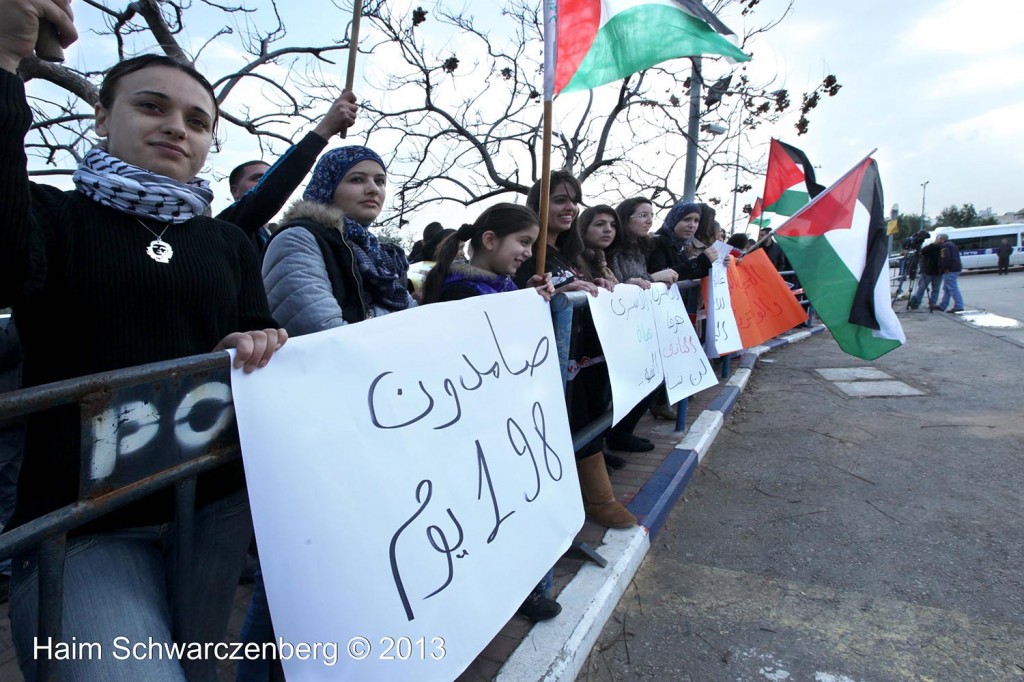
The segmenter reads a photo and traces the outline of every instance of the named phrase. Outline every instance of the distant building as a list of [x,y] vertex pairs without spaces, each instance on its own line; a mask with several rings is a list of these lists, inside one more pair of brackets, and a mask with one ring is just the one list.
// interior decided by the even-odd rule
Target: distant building
[[[1007,224],[1024,222],[1024,209],[1019,209],[1021,210],[1006,213],[995,216],[999,224]],[[983,216],[992,214],[990,209],[986,213],[980,214]]]

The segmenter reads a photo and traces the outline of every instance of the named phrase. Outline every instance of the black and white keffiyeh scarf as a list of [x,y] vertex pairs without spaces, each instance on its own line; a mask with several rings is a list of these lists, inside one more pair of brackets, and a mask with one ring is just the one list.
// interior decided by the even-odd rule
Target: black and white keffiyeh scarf
[[77,189],[91,199],[101,204],[132,215],[173,223],[182,223],[196,216],[207,213],[214,195],[207,181],[197,178],[185,183],[170,178],[127,163],[99,148],[94,148],[84,157],[73,177]]

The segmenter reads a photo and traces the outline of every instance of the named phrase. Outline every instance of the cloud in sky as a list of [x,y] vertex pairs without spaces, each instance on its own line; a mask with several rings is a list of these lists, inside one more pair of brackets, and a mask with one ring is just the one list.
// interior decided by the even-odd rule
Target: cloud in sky
[[908,48],[925,52],[967,55],[983,55],[1003,52],[1008,53],[1024,44],[1024,33],[1020,30],[1024,22],[1024,4],[1018,0],[988,0],[981,2],[974,0],[948,0],[941,3],[904,3],[919,12],[919,19],[905,36],[905,43]]
[[[972,202],[980,209],[991,207],[998,213],[1024,208],[1024,194],[1010,178],[1019,177],[1024,157],[1024,135],[1020,135],[1021,87],[1024,82],[1024,3],[1019,0],[992,0],[982,3],[965,0],[890,2],[886,0],[864,0],[854,3],[824,3],[811,0],[796,0],[793,16],[763,38],[779,56],[778,65],[792,90],[819,76],[823,64],[832,69],[844,87],[839,96],[814,110],[809,134],[798,138],[792,129],[776,131],[783,139],[806,150],[814,163],[822,165],[818,178],[831,182],[875,146],[888,202],[920,209],[921,183],[928,179],[928,213],[934,216],[943,206]],[[784,0],[761,0],[759,11],[771,12],[784,5]]]

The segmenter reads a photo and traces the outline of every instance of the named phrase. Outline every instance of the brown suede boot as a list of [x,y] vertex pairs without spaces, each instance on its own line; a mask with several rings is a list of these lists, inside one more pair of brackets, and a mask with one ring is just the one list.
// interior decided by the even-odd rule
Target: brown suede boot
[[637,518],[615,499],[608,473],[605,467],[604,455],[600,452],[594,455],[576,461],[586,516],[592,521],[608,528],[628,528],[637,525]]

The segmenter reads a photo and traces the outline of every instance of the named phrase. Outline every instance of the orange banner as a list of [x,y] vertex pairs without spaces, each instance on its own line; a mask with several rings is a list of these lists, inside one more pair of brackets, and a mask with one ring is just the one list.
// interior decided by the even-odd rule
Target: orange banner
[[776,270],[762,249],[757,249],[727,269],[732,311],[735,316],[743,347],[748,348],[758,345],[806,321],[807,314],[785,282]]

